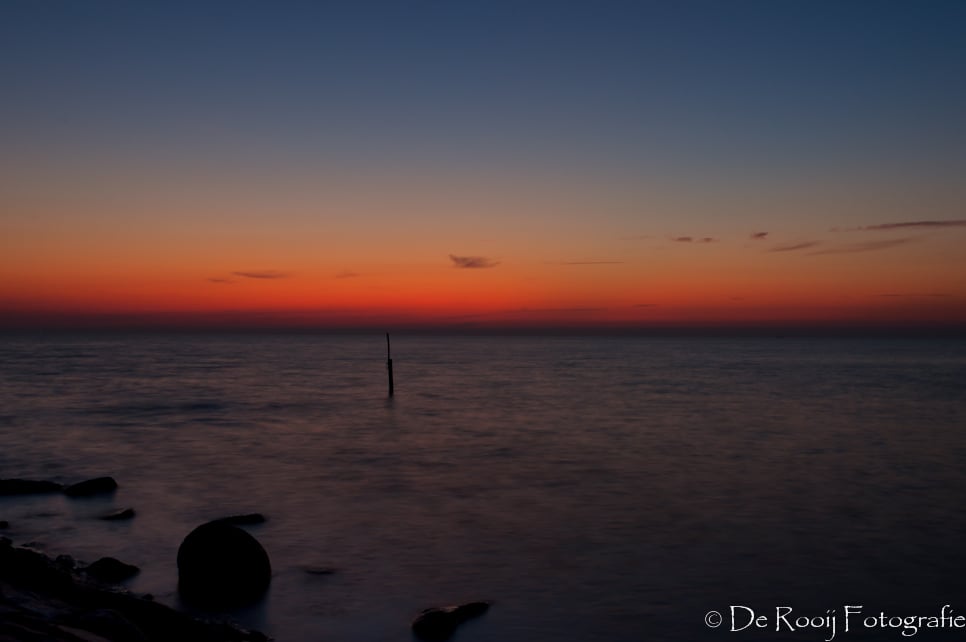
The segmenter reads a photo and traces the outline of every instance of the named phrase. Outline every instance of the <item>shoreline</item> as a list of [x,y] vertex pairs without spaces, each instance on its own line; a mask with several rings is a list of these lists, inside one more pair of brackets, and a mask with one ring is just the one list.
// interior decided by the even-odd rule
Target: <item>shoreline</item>
[[232,641],[265,642],[271,638],[258,631],[244,629],[227,621],[194,617],[157,602],[150,595],[139,596],[110,583],[98,581],[85,572],[89,565],[80,565],[68,556],[60,556],[54,559],[29,547],[14,546],[10,539],[2,537],[0,541],[0,642],[13,642],[42,639],[52,642],[130,642],[138,639],[147,642],[165,642],[176,639]]

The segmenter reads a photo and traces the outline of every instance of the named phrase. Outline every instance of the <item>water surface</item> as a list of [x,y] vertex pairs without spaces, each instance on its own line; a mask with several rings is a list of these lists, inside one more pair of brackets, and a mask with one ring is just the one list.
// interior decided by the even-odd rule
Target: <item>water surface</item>
[[[496,602],[488,615],[461,628],[457,640],[595,641],[783,639],[825,640],[829,631],[729,631],[705,627],[705,613],[738,604],[767,610],[781,604],[817,616],[850,603],[903,615],[930,615],[949,603],[966,613],[966,522],[960,502],[966,495],[966,343],[957,340],[631,338],[393,337],[396,397],[387,400],[383,336],[132,335],[0,338],[0,476],[51,479],[66,483],[110,473],[122,486],[113,497],[71,501],[58,496],[0,499],[0,518],[12,523],[5,536],[87,560],[110,554],[144,569],[128,586],[178,606],[174,562],[179,542],[196,524],[228,513],[263,512],[270,521],[250,529],[272,556],[274,575],[269,595],[261,606],[231,615],[282,640],[409,641],[408,622],[420,608],[482,598]],[[130,523],[101,522],[92,517],[115,506],[139,511]],[[899,630],[851,632],[846,639],[903,639]],[[333,568],[329,576],[305,573],[305,566]]]

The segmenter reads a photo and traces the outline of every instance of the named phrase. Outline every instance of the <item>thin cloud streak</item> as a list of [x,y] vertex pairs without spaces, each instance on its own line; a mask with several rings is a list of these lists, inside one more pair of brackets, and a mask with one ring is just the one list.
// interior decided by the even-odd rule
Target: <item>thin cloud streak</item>
[[711,243],[717,240],[711,237],[707,237],[697,238],[689,236],[682,236],[680,237],[672,237],[671,240],[675,242],[682,243]]
[[508,310],[507,312],[514,313],[586,313],[607,311],[609,309],[605,307],[571,307],[569,308],[520,308]]
[[755,232],[750,235],[751,240],[765,240],[767,237],[769,233],[767,232]]
[[599,260],[597,261],[568,261],[549,263],[556,265],[587,266],[592,265],[612,265],[623,264],[625,261],[615,261]]
[[288,273],[271,270],[265,271],[237,271],[232,273],[236,276],[254,279],[278,279],[287,278],[290,276]]
[[834,247],[814,252],[809,253],[810,256],[835,254],[856,253],[883,250],[910,243],[915,239],[912,238],[896,239],[855,244],[844,246]]
[[912,228],[939,228],[966,227],[966,220],[961,219],[955,220],[936,220],[914,221],[881,224],[852,228],[847,231],[877,231]]
[[946,298],[954,295],[947,293],[887,293],[878,295],[879,296],[885,298]]
[[821,241],[807,241],[798,243],[786,245],[776,246],[768,250],[768,252],[789,252],[807,249],[821,245]]
[[486,257],[474,256],[458,256],[450,254],[449,257],[455,267],[463,269],[468,269],[491,268],[496,266],[500,263]]

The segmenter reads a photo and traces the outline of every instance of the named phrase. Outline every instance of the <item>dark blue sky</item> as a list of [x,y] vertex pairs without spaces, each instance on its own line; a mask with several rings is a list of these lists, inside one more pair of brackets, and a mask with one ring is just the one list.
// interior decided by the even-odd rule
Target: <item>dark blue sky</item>
[[966,4],[959,2],[441,2],[20,2],[7,0],[0,9],[0,74],[4,97],[0,132],[9,143],[44,146],[67,154],[100,150],[123,157],[153,148],[162,156],[265,154],[294,164],[343,158],[413,160],[430,163],[554,163],[699,169],[737,162],[759,170],[809,171],[813,165],[879,163],[892,154],[897,168],[942,173],[963,160],[966,101]]

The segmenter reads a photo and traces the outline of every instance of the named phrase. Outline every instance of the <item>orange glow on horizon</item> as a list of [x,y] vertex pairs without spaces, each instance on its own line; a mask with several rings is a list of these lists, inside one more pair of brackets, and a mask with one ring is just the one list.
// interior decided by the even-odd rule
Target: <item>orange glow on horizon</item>
[[2,293],[4,325],[16,325],[17,319],[32,319],[38,323],[120,319],[134,320],[139,324],[262,325],[340,327],[380,325],[475,326],[645,327],[657,325],[712,325],[826,323],[966,324],[966,297],[941,294],[909,294],[864,290],[852,283],[824,289],[819,283],[786,290],[779,282],[729,283],[725,288],[720,278],[695,281],[669,279],[647,286],[622,285],[622,280],[580,283],[566,278],[523,279],[519,284],[495,271],[446,269],[435,275],[419,274],[387,276],[339,275],[316,278],[294,275],[258,277],[231,275],[225,277],[148,279],[135,274],[127,278],[96,278],[79,275],[74,278],[5,286]]
[[914,237],[882,232],[848,234],[829,232],[809,238],[794,230],[770,232],[777,241],[754,241],[722,228],[711,242],[682,241],[670,234],[628,239],[611,230],[603,232],[587,221],[574,219],[555,224],[522,216],[517,226],[507,213],[498,218],[508,232],[491,222],[476,224],[472,218],[445,219],[443,212],[405,212],[440,224],[374,229],[364,221],[326,222],[288,217],[285,225],[258,218],[227,226],[215,215],[171,223],[156,204],[145,221],[114,219],[110,226],[96,210],[80,208],[83,215],[55,224],[27,218],[0,222],[5,247],[0,256],[0,327],[127,322],[142,324],[261,325],[339,327],[379,325],[473,326],[648,327],[658,325],[726,325],[838,323],[966,325],[966,268],[961,249],[964,227]]

